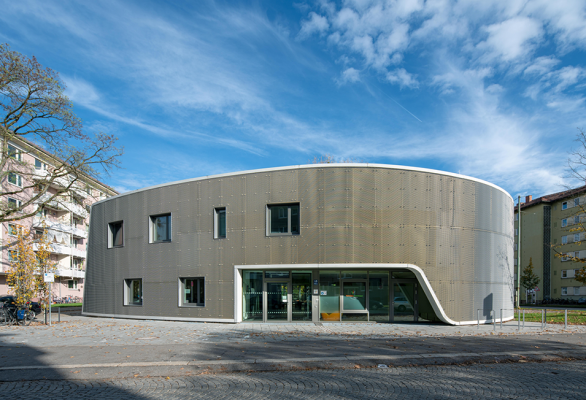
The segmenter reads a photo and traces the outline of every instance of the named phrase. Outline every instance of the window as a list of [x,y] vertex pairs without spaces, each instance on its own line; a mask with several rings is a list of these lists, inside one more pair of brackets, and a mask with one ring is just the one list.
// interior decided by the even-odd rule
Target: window
[[518,246],[516,242],[514,245],[514,251],[517,251],[518,250]]
[[205,284],[203,276],[198,278],[179,278],[180,292],[180,306],[205,306]]
[[573,294],[576,295],[580,295],[580,287],[573,287]]
[[518,230],[519,229],[515,228],[515,233],[514,233],[516,237],[518,234]]
[[13,158],[19,161],[21,160],[21,158],[20,151],[15,147],[11,145],[8,145],[8,157]]
[[17,186],[22,187],[22,179],[20,175],[10,172],[8,175],[8,182]]
[[16,250],[9,250],[8,253],[8,261],[11,262],[16,262],[18,259],[18,251]]
[[561,261],[568,261],[569,259],[568,255],[563,253],[562,253],[561,257]]
[[563,202],[562,205],[562,210],[566,210],[568,207],[568,202]]
[[129,305],[142,306],[142,302],[143,298],[142,293],[142,279],[126,279],[125,282],[124,305]]
[[574,235],[574,242],[579,242],[580,240],[580,235],[581,234],[577,233],[575,234]]
[[226,238],[226,208],[215,208],[214,211],[214,238],[218,239],[222,238]]
[[517,266],[518,265],[518,261],[516,257],[514,260],[514,265]]
[[40,160],[35,158],[35,169],[38,170],[47,170],[47,165]]
[[18,234],[18,230],[16,225],[14,224],[9,223],[8,226],[8,234],[11,236],[17,236]]
[[567,287],[562,287],[561,290],[561,295],[567,295]]
[[574,224],[579,224],[580,222],[580,218],[579,216],[575,216],[574,219]]
[[68,289],[77,289],[78,287],[78,281],[76,280],[68,280]]
[[16,209],[20,208],[22,204],[20,200],[18,200],[11,198],[7,198],[7,200],[9,208]]
[[567,244],[567,236],[562,236],[562,244]]
[[580,200],[579,198],[575,198],[574,201],[574,206],[579,206],[580,204]]
[[272,235],[288,235],[299,234],[300,231],[299,226],[299,204],[292,204],[288,205],[267,205],[267,236]]
[[165,215],[150,216],[150,243],[171,241],[171,214],[163,214]]
[[108,248],[119,247],[123,247],[123,221],[119,221],[117,222],[113,222],[108,224]]
[[517,221],[518,221],[519,217],[519,215],[520,214],[516,213],[515,214],[514,220]]
[[567,219],[562,219],[561,224],[562,227],[566,227],[567,225]]
[[566,278],[568,277],[567,272],[567,270],[562,270],[561,273],[561,278]]

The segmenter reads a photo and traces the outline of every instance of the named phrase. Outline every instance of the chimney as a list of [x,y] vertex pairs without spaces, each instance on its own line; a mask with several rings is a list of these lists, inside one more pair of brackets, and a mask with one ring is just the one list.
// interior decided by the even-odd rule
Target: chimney
[[525,202],[527,203],[531,201],[532,201],[532,195],[527,195],[529,196],[525,196]]

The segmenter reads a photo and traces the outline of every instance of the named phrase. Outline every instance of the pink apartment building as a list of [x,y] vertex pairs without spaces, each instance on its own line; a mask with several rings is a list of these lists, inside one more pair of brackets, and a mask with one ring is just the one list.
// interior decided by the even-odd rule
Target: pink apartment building
[[[25,212],[36,212],[36,216],[11,223],[3,223],[0,229],[0,241],[2,245],[0,269],[0,296],[9,293],[6,276],[10,268],[12,254],[11,247],[18,225],[29,227],[37,234],[42,234],[45,229],[51,241],[52,252],[51,259],[58,264],[52,291],[55,297],[82,297],[85,274],[86,251],[88,236],[90,207],[92,203],[117,194],[115,190],[95,179],[88,177],[75,183],[73,190],[69,194],[60,196],[40,209],[38,202],[26,207]],[[1,181],[2,193],[14,191],[15,186],[26,187],[46,176],[56,158],[51,154],[43,150],[26,140],[9,142],[9,150],[14,158],[29,163],[33,172],[21,175],[15,174],[8,175]],[[36,188],[31,188],[18,195],[2,195],[2,201],[15,204],[23,203],[34,196]],[[47,188],[47,193],[41,197],[45,199],[58,192],[59,186],[68,185],[64,179],[57,180]]]

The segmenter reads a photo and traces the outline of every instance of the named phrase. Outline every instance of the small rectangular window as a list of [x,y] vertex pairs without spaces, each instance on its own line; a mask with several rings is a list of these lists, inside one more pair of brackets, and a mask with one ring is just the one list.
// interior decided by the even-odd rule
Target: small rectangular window
[[160,242],[166,242],[171,241],[171,214],[164,214],[162,215],[150,216],[150,233],[151,243]]
[[20,153],[20,151],[15,147],[11,145],[8,145],[8,157],[13,158],[19,161],[21,160]]
[[518,246],[516,242],[514,245],[514,251],[517,251],[518,250]]
[[580,293],[580,287],[573,287],[574,295],[579,295]]
[[18,251],[16,250],[9,250],[8,253],[8,261],[11,262],[16,262],[18,259]]
[[41,170],[42,168],[42,164],[43,164],[40,160],[36,159],[35,160],[35,169],[37,170]]
[[514,233],[516,237],[518,234],[518,230],[519,229],[515,228],[515,232]]
[[203,277],[196,278],[179,278],[180,302],[180,306],[197,306],[201,307],[205,306],[205,281]]
[[142,306],[143,299],[142,288],[142,279],[126,279],[124,282],[125,287],[124,300],[124,305],[129,305]]
[[566,278],[568,277],[567,274],[567,270],[562,270],[561,272],[561,276],[562,278]]
[[68,289],[77,289],[78,287],[78,281],[76,280],[68,280]]
[[567,295],[567,287],[562,287],[561,290],[561,295]]
[[14,224],[9,223],[8,226],[8,234],[11,236],[17,236],[18,234],[18,230],[16,225]]
[[562,219],[561,224],[562,227],[566,227],[567,225],[567,219]]
[[8,175],[8,182],[17,186],[22,187],[22,178],[20,175],[10,172]]
[[579,224],[580,222],[580,218],[579,216],[575,216],[574,219],[574,224]]
[[119,247],[123,247],[123,221],[119,221],[117,222],[113,222],[108,224],[108,248]]
[[567,241],[567,236],[562,236],[562,244],[567,244],[568,240]]
[[7,198],[7,200],[9,208],[16,209],[20,208],[22,204],[20,200],[18,200],[11,198]]
[[574,201],[574,206],[579,206],[580,204],[580,200],[579,198],[575,198]]
[[295,235],[300,233],[300,227],[299,204],[289,204],[285,205],[267,205],[267,236],[274,235]]
[[577,233],[575,234],[574,235],[574,242],[579,242],[580,240],[580,235],[581,234]]
[[562,205],[562,210],[566,210],[568,207],[568,202],[563,202]]
[[518,221],[519,214],[517,213],[515,213],[515,215],[514,220],[517,221]]
[[226,208],[215,208],[214,211],[214,238],[218,239],[222,238],[226,238]]

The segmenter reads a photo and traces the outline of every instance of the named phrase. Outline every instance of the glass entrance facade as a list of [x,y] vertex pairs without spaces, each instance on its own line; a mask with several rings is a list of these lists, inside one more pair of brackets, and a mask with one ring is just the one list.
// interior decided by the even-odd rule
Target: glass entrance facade
[[365,321],[388,322],[398,322],[439,321],[431,305],[413,273],[407,270],[339,270],[287,271],[243,271],[243,290],[242,321],[274,322]]

